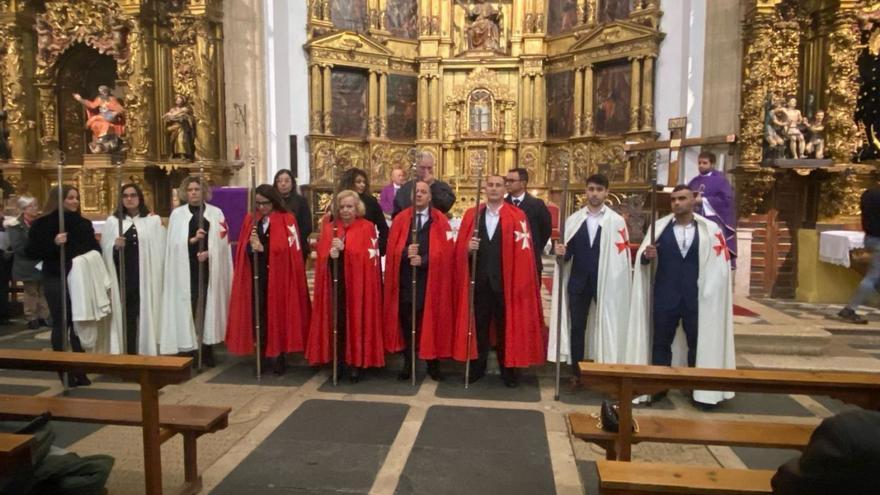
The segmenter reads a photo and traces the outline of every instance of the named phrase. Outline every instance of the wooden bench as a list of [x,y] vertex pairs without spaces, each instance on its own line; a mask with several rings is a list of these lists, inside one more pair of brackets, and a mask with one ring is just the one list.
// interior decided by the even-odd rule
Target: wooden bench
[[772,493],[771,480],[776,471],[764,470],[732,469],[686,466],[671,464],[611,461],[600,460],[596,462],[600,480],[600,494],[607,495],[689,494],[712,495],[748,495]]
[[615,434],[617,459],[627,461],[631,459],[631,446],[633,442],[632,421],[632,399],[670,389],[740,391],[758,393],[825,395],[872,410],[880,410],[880,375],[867,373],[759,370],[741,370],[606,364],[580,362],[579,366],[581,374],[581,382],[585,387],[609,394],[618,400],[620,432]]
[[28,435],[7,433],[0,433],[0,479],[3,479],[15,473],[30,469],[32,460],[31,443],[33,439],[32,435]]
[[[51,413],[53,419],[67,421],[128,426],[143,426],[141,404],[135,401],[124,401],[47,397],[27,397],[11,395],[0,395],[0,419],[11,420],[31,418],[47,411]],[[159,405],[160,441],[163,443],[179,433],[183,439],[185,484],[182,493],[197,493],[202,485],[197,464],[197,438],[203,434],[216,432],[228,427],[228,416],[231,411],[229,407],[213,407],[193,405]]]
[[[639,415],[637,419],[639,431],[632,434],[632,443],[652,442],[708,445],[741,446],[803,450],[817,425],[810,425],[774,422],[761,422],[685,419],[679,418]],[[606,458],[611,460],[617,459],[616,442],[617,435],[598,428],[598,420],[587,414],[579,413],[572,413],[568,416],[571,435],[596,444],[606,450]]]
[[139,383],[141,399],[140,404],[143,439],[145,486],[147,495],[162,494],[161,454],[162,432],[160,428],[158,395],[161,388],[167,385],[181,383],[189,379],[191,375],[192,358],[178,357],[118,355],[7,349],[0,349],[0,369],[16,369],[46,371],[95,373],[115,376]]

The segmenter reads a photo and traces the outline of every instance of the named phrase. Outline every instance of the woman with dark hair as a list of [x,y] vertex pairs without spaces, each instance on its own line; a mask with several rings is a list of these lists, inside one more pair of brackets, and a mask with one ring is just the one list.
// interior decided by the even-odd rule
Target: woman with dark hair
[[309,237],[313,231],[313,224],[312,213],[305,197],[301,195],[297,192],[297,183],[291,171],[287,169],[281,169],[274,176],[274,186],[280,195],[286,210],[292,213],[297,222],[300,238],[300,246],[304,260],[308,257],[310,250]]
[[[159,216],[152,214],[146,206],[142,189],[137,184],[126,184],[121,187],[116,213],[108,217],[102,229],[101,246],[106,267],[115,280],[119,280],[120,270],[120,253],[123,253],[124,265],[125,301],[120,301],[119,284],[113,284],[111,298],[113,304],[111,342],[111,353],[157,355],[157,350],[162,292],[163,261],[166,233]],[[121,304],[125,304],[125,321],[122,320]],[[122,236],[118,227],[122,217]]]
[[231,353],[239,355],[254,355],[255,349],[253,256],[257,255],[257,267],[259,278],[260,328],[261,344],[260,355],[272,360],[274,374],[283,374],[285,367],[285,353],[304,352],[310,318],[310,306],[304,261],[301,253],[302,247],[296,219],[285,207],[278,191],[268,183],[257,187],[255,193],[255,212],[250,212],[244,219],[235,256],[235,266],[226,335],[227,348]]
[[[101,253],[91,221],[82,217],[80,213],[80,198],[78,189],[64,183],[61,187],[63,203],[58,205],[58,186],[50,190],[44,213],[31,224],[28,241],[25,251],[27,257],[42,262],[42,268],[44,292],[52,321],[51,341],[53,350],[62,351],[65,332],[67,332],[71,348],[74,352],[84,352],[83,347],[77,335],[73,330],[70,299],[67,293],[67,319],[63,318],[62,305],[61,276],[66,277],[70,270],[74,258],[93,250]],[[70,373],[69,378],[69,385],[73,387],[92,384],[84,373]],[[63,208],[65,232],[60,233],[58,208]],[[60,257],[60,248],[65,245],[65,266],[61,268]],[[66,320],[67,328],[62,328],[62,320]]]
[[364,170],[357,168],[350,168],[344,172],[340,181],[340,190],[351,190],[357,193],[364,205],[365,209],[365,214],[363,218],[373,223],[378,230],[378,245],[381,255],[384,257],[385,253],[389,229],[384,214],[378,201],[370,192],[370,188],[368,176]]

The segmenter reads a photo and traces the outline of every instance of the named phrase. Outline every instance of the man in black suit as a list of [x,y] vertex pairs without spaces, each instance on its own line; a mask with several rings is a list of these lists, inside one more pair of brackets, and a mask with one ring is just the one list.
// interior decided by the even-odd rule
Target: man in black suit
[[509,171],[505,179],[507,194],[505,201],[518,207],[525,213],[528,220],[532,243],[534,249],[537,272],[539,280],[543,271],[542,252],[551,235],[552,227],[551,215],[543,200],[535,197],[527,192],[529,177],[528,171],[524,168],[515,168]]

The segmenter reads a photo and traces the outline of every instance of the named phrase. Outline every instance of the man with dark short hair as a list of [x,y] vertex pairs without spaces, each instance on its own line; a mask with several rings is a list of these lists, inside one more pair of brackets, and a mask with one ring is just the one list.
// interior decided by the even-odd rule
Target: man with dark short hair
[[505,178],[505,183],[507,194],[505,200],[508,204],[512,204],[520,209],[525,213],[528,220],[536,262],[536,268],[539,279],[543,271],[543,265],[541,257],[544,247],[550,238],[552,230],[552,222],[550,213],[544,201],[529,194],[527,190],[529,179],[528,171],[524,168],[515,168],[510,170]]

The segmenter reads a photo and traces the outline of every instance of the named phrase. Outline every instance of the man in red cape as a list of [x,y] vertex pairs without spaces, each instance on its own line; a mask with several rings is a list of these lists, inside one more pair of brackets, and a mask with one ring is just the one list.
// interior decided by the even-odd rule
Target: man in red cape
[[416,184],[415,206],[417,217],[417,225],[421,226],[414,244],[411,238],[413,207],[407,208],[396,216],[392,225],[387,246],[383,314],[387,341],[386,348],[392,351],[404,350],[404,367],[398,377],[401,381],[411,379],[412,352],[410,348],[413,300],[412,293],[412,269],[417,269],[416,311],[417,355],[428,362],[428,374],[436,381],[442,379],[436,360],[451,357],[453,320],[449,316],[449,308],[453,308],[453,261],[455,242],[454,234],[445,215],[431,207],[431,190],[427,183],[420,181]]
[[[263,287],[260,294],[262,307],[261,322],[263,352],[267,358],[276,358],[275,373],[283,372],[284,354],[304,351],[311,311],[304,262],[302,256],[297,224],[294,216],[285,210],[280,198],[270,185],[262,185],[257,189],[258,213],[258,232],[254,232],[253,213],[249,213],[245,218],[241,229],[235,257],[235,266],[226,335],[227,348],[232,354],[245,355],[254,353],[253,310],[253,274],[251,256],[254,246],[258,245],[260,282]],[[264,223],[268,218],[268,230]]]
[[[351,367],[350,378],[354,383],[360,379],[360,368],[385,366],[382,321],[382,292],[381,271],[377,232],[374,224],[362,218],[365,208],[354,191],[342,191],[337,196],[334,207],[337,220],[331,220],[326,216],[322,222],[321,233],[317,247],[317,260],[315,269],[313,311],[306,351],[306,357],[312,366],[332,362],[332,314],[331,310],[332,290],[331,251],[333,247],[333,223],[336,222],[336,237],[344,247],[339,253],[340,292],[338,312],[338,347],[340,354],[340,364],[344,363]],[[349,208],[353,209],[353,217],[349,218]]]
[[[474,238],[475,209],[471,208],[465,214],[461,224],[456,245],[455,268],[455,300],[456,306],[453,357],[457,360],[475,359],[469,379],[473,383],[485,374],[489,349],[494,338],[502,377],[507,387],[517,387],[518,378],[516,369],[545,363],[545,343],[542,310],[537,283],[535,260],[526,216],[521,210],[503,202],[505,187],[503,177],[494,175],[487,178],[485,189],[487,203],[480,206],[479,234]],[[468,292],[470,280],[469,257],[473,250],[477,250],[477,268],[473,317],[469,312]],[[468,327],[473,320],[474,329],[468,346]]]

